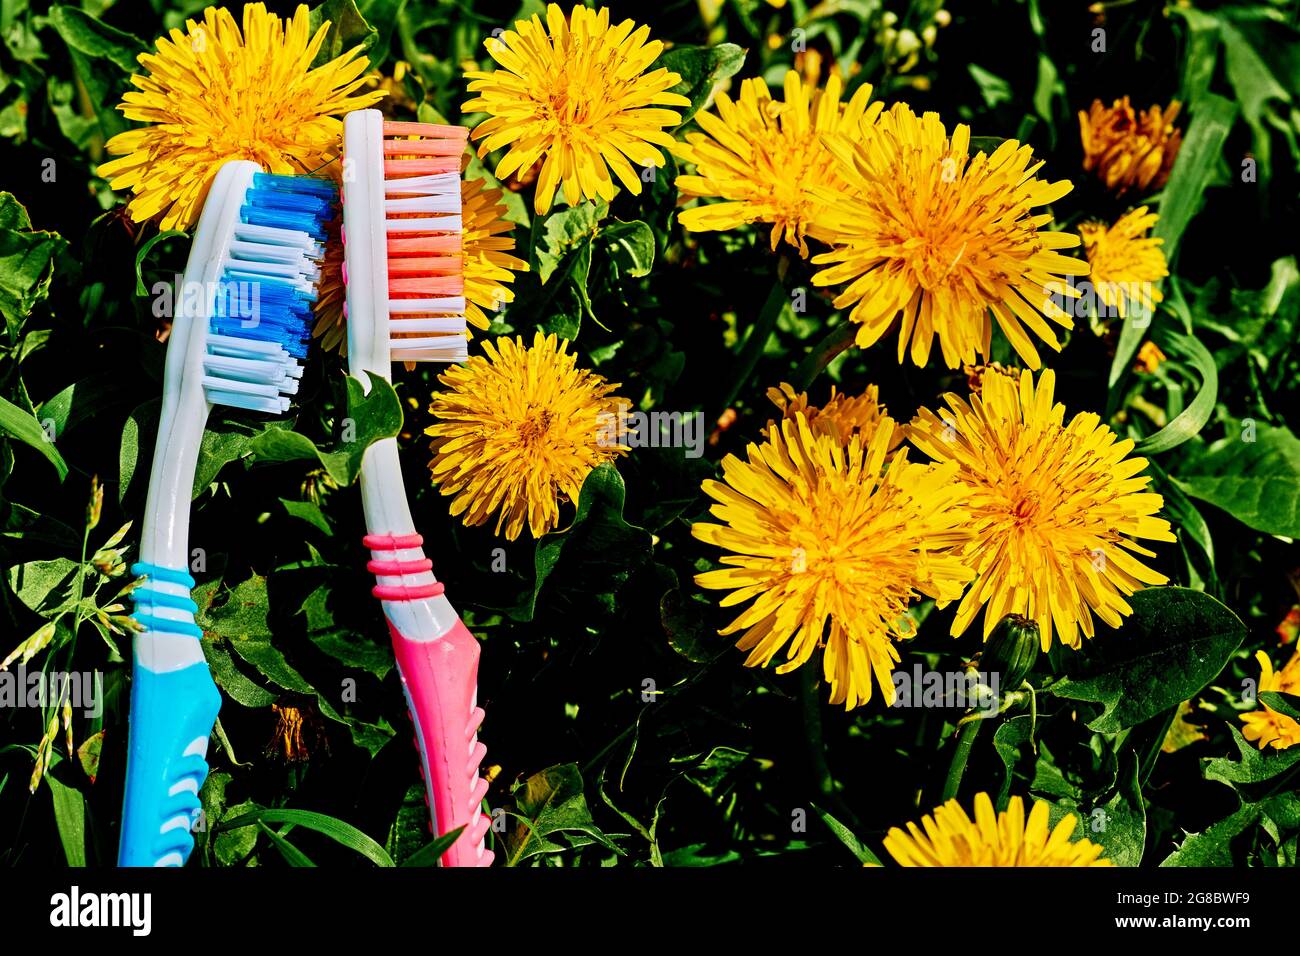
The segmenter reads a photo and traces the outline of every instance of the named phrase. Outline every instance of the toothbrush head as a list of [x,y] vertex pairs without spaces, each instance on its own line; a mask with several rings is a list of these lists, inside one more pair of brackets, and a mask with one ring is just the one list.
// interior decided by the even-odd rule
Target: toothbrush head
[[385,121],[377,109],[350,112],[344,119],[344,279],[347,289],[348,349],[351,368],[390,377],[392,360],[458,362],[467,357],[462,245],[463,227],[459,170],[469,131],[462,127]]
[[180,322],[175,332],[186,350],[198,353],[188,357],[185,378],[201,364],[203,389],[207,402],[274,414],[286,413],[297,390],[310,336],[311,307],[316,297],[326,226],[335,205],[336,190],[331,182],[310,177],[267,174],[252,162],[236,161],[223,166],[214,182],[200,219],[186,271]]

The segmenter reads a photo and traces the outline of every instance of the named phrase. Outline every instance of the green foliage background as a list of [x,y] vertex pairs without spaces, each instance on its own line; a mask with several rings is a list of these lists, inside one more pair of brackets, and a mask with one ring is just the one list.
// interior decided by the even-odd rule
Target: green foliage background
[[[563,531],[513,544],[458,525],[425,480],[427,407],[435,370],[421,367],[366,403],[345,385],[336,356],[314,355],[289,425],[218,415],[210,424],[196,485],[191,541],[206,557],[196,594],[208,660],[225,695],[195,859],[200,865],[426,864],[433,858],[402,698],[362,558],[356,462],[336,436],[345,416],[374,436],[400,430],[414,509],[439,575],[483,647],[480,694],[494,782],[486,803],[506,814],[493,839],[504,862],[528,865],[711,865],[799,860],[839,866],[875,858],[883,833],[939,803],[959,714],[942,710],[828,709],[811,667],[784,677],[748,669],[716,630],[727,618],[690,581],[715,558],[688,535],[706,509],[698,485],[768,420],[767,386],[812,378],[841,339],[846,319],[808,285],[809,265],[796,259],[781,278],[764,230],[683,236],[670,162],[642,194],[530,218],[529,191],[508,193],[521,247],[533,265],[494,332],[558,331],[640,408],[738,416],[698,460],[677,449],[644,449],[591,475]],[[1300,289],[1292,236],[1298,210],[1300,56],[1293,3],[1131,2],[1099,5],[1022,0],[958,4],[931,49],[906,71],[878,41],[879,1],[669,0],[612,7],[649,25],[698,106],[722,83],[760,74],[774,87],[804,47],[883,97],[971,125],[974,135],[1031,142],[1049,177],[1078,186],[1055,210],[1059,223],[1115,218],[1125,208],[1082,175],[1076,113],[1094,100],[1184,101],[1184,152],[1157,205],[1173,271],[1151,333],[1170,357],[1154,374],[1130,371],[1142,329],[1077,330],[1059,356],[1046,353],[1069,411],[1100,411],[1119,432],[1140,439],[1180,538],[1154,562],[1177,586],[1136,595],[1133,619],[1074,654],[1039,659],[1035,719],[1020,705],[978,735],[960,793],[1030,794],[1083,817],[1089,834],[1120,864],[1295,865],[1300,824],[1300,749],[1260,753],[1238,733],[1256,648],[1284,663],[1275,628],[1297,601],[1300,457],[1296,339]],[[115,109],[140,52],[203,5],[155,0],[88,0],[82,7],[13,0],[0,4],[0,314],[0,559],[0,653],[53,621],[54,638],[28,667],[102,671],[107,703],[101,718],[74,717],[72,754],[59,727],[49,769],[33,794],[27,786],[51,712],[15,707],[0,712],[0,861],[109,864],[115,856],[124,760],[130,646],[98,617],[127,578],[104,575],[106,539],[141,512],[164,355],[148,289],[182,269],[187,242],[127,223],[118,197],[93,172],[106,138],[128,126]],[[421,117],[465,122],[463,69],[488,66],[482,40],[541,4],[326,0],[340,43],[367,42],[374,68],[412,64],[404,84]],[[896,420],[964,385],[962,373],[897,366],[891,344],[837,355],[811,387],[813,401],[875,381]],[[948,615],[923,604],[901,666],[957,667],[980,650],[976,637],[947,638]],[[1207,739],[1161,754],[1175,708],[1188,698]],[[275,707],[301,712],[306,759],[286,760]],[[882,5],[919,32],[938,5],[895,0]],[[84,531],[92,475],[107,488],[99,527]],[[134,555],[136,525],[110,546]],[[806,312],[791,311],[792,290],[809,288]],[[995,359],[1015,364],[1007,342],[995,338]]]

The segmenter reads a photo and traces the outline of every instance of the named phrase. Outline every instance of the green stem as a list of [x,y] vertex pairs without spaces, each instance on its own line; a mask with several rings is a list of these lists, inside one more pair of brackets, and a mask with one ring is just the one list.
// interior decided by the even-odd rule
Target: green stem
[[955,748],[943,789],[940,800],[941,804],[956,796],[976,737],[983,720],[976,719],[959,725]]
[[818,343],[799,365],[794,373],[792,385],[799,391],[805,391],[828,365],[840,354],[854,343],[859,325],[846,319]]
[[825,746],[823,738],[817,675],[820,668],[820,654],[817,654],[800,668],[800,692],[804,729],[818,793],[827,800],[838,805],[833,779],[825,754]]
[[741,389],[749,379],[764,351],[774,329],[778,318],[790,301],[782,280],[789,265],[784,255],[778,264],[778,275],[754,323],[737,359],[736,372],[722,400],[719,415],[733,404]]

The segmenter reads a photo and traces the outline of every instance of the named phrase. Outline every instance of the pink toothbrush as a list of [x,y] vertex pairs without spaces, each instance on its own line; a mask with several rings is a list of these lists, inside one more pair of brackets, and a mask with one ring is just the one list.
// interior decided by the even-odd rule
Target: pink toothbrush
[[[378,110],[361,110],[345,116],[344,259],[349,365],[351,373],[368,384],[371,375],[391,379],[391,360],[455,362],[467,358],[461,247],[462,222],[459,169],[467,137],[465,128],[385,121]],[[371,444],[362,462],[361,486],[371,557],[368,567],[378,581],[371,593],[382,602],[420,753],[433,833],[438,837],[464,825],[465,830],[441,858],[444,866],[488,866],[495,855],[484,846],[490,820],[480,809],[488,784],[477,773],[487,748],[476,738],[484,714],[476,702],[479,647],[437,583],[410,515],[395,438]]]

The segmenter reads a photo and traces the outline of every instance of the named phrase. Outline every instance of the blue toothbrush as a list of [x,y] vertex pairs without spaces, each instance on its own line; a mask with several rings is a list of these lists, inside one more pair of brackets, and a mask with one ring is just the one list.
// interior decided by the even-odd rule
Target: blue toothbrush
[[132,592],[135,619],[142,628],[135,636],[127,767],[119,866],[182,866],[193,848],[192,829],[200,813],[199,790],[209,771],[205,754],[221,701],[203,655],[189,569],[188,523],[193,481],[204,427],[214,404],[277,415],[286,413],[302,372],[327,223],[334,213],[336,193],[333,183],[308,177],[265,174],[255,162],[236,161],[225,164],[215,177],[198,224],[179,295],[166,358],[163,400],[142,531],[140,559],[131,572],[145,580]]

